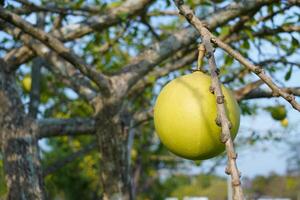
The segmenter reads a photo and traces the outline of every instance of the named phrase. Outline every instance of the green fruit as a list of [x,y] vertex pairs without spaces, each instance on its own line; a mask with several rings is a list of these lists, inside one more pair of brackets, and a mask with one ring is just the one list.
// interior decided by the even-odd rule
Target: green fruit
[[30,75],[26,75],[22,81],[21,84],[22,82],[22,86],[25,91],[26,92],[30,92],[32,83],[32,80]]
[[[217,116],[216,99],[214,95],[208,90],[211,85],[211,78],[207,75],[198,71],[191,74],[180,77],[167,84],[162,90],[157,99],[154,109],[154,121],[157,134],[164,145],[173,153],[184,158],[195,160],[202,160],[211,158],[223,152],[225,148],[224,144],[220,142],[221,128],[217,126],[215,121]],[[240,110],[236,101],[230,91],[223,86],[221,87],[224,94],[227,113],[232,125],[231,134],[232,138],[235,138],[239,127],[240,117]]]
[[271,107],[268,108],[271,113],[272,118],[279,121],[284,120],[286,118],[287,114],[285,107],[283,105],[279,105],[281,106]]
[[286,118],[280,121],[280,122],[283,127],[287,127],[288,125],[288,119]]

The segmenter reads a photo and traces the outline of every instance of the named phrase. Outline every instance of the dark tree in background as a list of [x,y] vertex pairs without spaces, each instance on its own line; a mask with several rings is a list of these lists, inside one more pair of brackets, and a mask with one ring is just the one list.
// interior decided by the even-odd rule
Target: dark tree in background
[[[6,194],[7,199],[42,199],[59,197],[67,199],[134,199],[141,193],[147,193],[159,177],[156,170],[163,168],[174,169],[186,162],[169,154],[158,141],[153,133],[152,114],[153,102],[162,85],[177,76],[191,72],[197,60],[197,48],[200,41],[198,32],[185,21],[171,1],[155,0],[100,1],[64,0],[46,1],[8,0],[0,7],[0,131],[1,158],[6,181],[5,188],[0,183],[0,192]],[[263,68],[266,74],[273,77],[280,72],[286,80],[290,80],[292,73],[300,67],[300,63],[295,60],[295,55],[299,56],[300,6],[299,0],[281,1],[268,0],[222,1],[198,0],[186,0],[186,4],[196,11],[196,15],[205,22],[210,31],[222,41],[238,51],[255,65]],[[219,52],[216,57],[220,71],[221,81],[233,90],[244,114],[253,114],[256,107],[247,101],[250,99],[275,97],[280,95],[287,99],[297,108],[293,95],[300,96],[300,88],[287,86],[279,79],[280,92],[262,86],[263,82],[250,73],[251,71],[233,60],[227,53]],[[254,49],[259,55],[251,55]]]

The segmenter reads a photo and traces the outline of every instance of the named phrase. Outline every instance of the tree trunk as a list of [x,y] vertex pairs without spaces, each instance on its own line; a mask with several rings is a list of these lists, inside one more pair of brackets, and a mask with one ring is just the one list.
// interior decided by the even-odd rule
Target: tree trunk
[[26,117],[20,98],[18,94],[14,76],[12,74],[1,71],[0,67],[0,131],[1,149],[3,156],[5,176],[8,190],[7,199],[10,200],[40,200],[44,199],[44,193],[42,185],[41,172],[36,135],[37,127],[34,122]]
[[122,200],[133,199],[131,191],[131,184],[129,172],[128,152],[127,145],[128,131],[126,125],[122,121],[119,114],[115,114],[117,107],[113,106],[104,106],[104,110],[97,120],[97,137],[99,146],[100,154],[100,173],[104,200]]

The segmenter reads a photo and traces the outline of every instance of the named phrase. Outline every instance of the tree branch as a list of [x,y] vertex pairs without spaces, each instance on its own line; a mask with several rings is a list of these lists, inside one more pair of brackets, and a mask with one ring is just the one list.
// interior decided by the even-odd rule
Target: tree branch
[[282,97],[291,104],[293,108],[299,111],[300,111],[300,106],[295,100],[295,99],[294,95],[293,95],[281,90],[280,89],[272,80],[269,76],[267,76],[262,68],[258,66],[256,66],[250,62],[239,53],[231,48],[231,47],[217,38],[215,37],[210,33],[210,37],[213,43],[214,43],[221,48],[226,52],[237,60],[247,68],[253,72],[266,84],[267,84],[272,91],[274,96],[280,96]]
[[[112,77],[112,80],[117,86],[114,87],[125,87],[125,82],[128,88],[123,89],[123,95],[126,94],[128,89],[133,85],[142,77],[149,72],[152,68],[171,55],[177,52],[181,49],[194,43],[199,35],[194,29],[189,27],[175,33],[165,40],[164,41],[155,43],[138,56],[133,59],[130,64],[124,67],[119,73]],[[229,6],[225,9],[215,13],[213,15],[206,18],[206,22],[212,30],[219,26],[220,26],[240,15],[257,10],[264,5],[275,2],[270,0],[254,1],[248,0],[250,1],[243,1],[243,3],[234,3]]]
[[[148,0],[138,0],[134,1],[130,0],[126,0],[123,4],[118,7],[109,10],[101,15],[93,16],[82,22],[68,25],[57,30],[53,30],[51,33],[52,36],[55,37],[64,42],[76,39],[84,36],[91,33],[96,30],[99,32],[104,30],[112,26],[120,23],[131,18],[139,13],[147,6],[154,1]],[[8,54],[5,60],[9,65],[9,67],[16,69],[16,66],[20,65],[29,60],[35,55],[33,53],[28,47],[24,46],[23,47],[11,50],[14,51]]]
[[[251,91],[240,99],[241,100],[245,100],[261,98],[270,98],[274,97],[272,91],[270,90],[262,89],[258,88]],[[300,96],[300,87],[288,87],[286,88],[280,88],[281,90],[286,92],[288,93],[292,93],[296,96]]]
[[234,95],[237,100],[238,101],[239,101],[249,94],[252,91],[257,88],[264,83],[263,82],[262,80],[258,80],[253,82],[252,82],[239,89],[235,91],[234,90]]
[[94,134],[96,130],[95,126],[95,122],[94,119],[90,118],[82,118],[62,119],[49,118],[47,119],[41,119],[37,121],[38,127],[39,138],[50,137],[61,136],[66,135],[71,136],[73,135]]
[[175,3],[179,10],[181,14],[185,16],[189,23],[193,25],[200,34],[207,53],[211,73],[213,93],[216,95],[217,110],[218,114],[217,118],[220,122],[222,133],[222,138],[221,136],[222,141],[225,145],[227,153],[228,159],[228,167],[226,172],[230,174],[232,179],[232,184],[234,192],[234,200],[244,200],[243,192],[241,186],[240,177],[240,173],[237,167],[236,160],[237,156],[235,152],[233,143],[230,132],[230,122],[227,116],[224,101],[224,96],[221,88],[221,84],[218,77],[218,73],[214,55],[214,49],[211,42],[211,34],[201,21],[196,17],[191,9],[184,5],[182,0],[174,0]]
[[[13,36],[20,39],[26,46],[30,47],[33,52],[42,58],[42,64],[46,67],[61,81],[78,93],[83,99],[90,100],[95,96],[95,92],[96,88],[91,86],[90,82],[87,78],[82,76],[77,70],[73,68],[71,64],[58,56],[55,52],[53,52],[43,44],[41,42],[33,40],[31,36],[27,34],[22,32],[19,28],[14,28],[11,24],[7,24],[4,29],[8,33]],[[6,24],[1,19],[0,24]]]
[[15,14],[6,10],[2,7],[0,7],[0,18],[16,26],[36,39],[42,42],[57,53],[63,58],[71,63],[75,67],[81,71],[82,73],[86,75],[97,84],[99,88],[103,90],[104,93],[109,93],[109,89],[110,85],[108,77],[101,73],[96,71],[91,66],[85,65],[87,64],[67,48],[57,39],[48,34],[41,30],[36,28],[29,23],[23,20],[22,18]]

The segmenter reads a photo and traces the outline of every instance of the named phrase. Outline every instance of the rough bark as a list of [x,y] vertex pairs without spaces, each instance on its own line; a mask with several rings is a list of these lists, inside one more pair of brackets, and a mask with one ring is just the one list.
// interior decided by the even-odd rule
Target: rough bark
[[10,200],[40,200],[44,199],[43,182],[41,178],[40,161],[39,161],[37,140],[36,136],[37,132],[37,125],[29,118],[27,118],[24,112],[21,100],[20,100],[15,82],[15,78],[13,74],[9,74],[1,70],[2,66],[0,69],[0,132],[1,150],[3,154],[4,168],[6,176],[5,177],[8,190],[7,199]]
[[120,112],[120,104],[106,104],[100,114],[96,118],[96,134],[99,147],[100,155],[100,176],[102,185],[103,199],[106,200],[129,199],[133,199],[131,192],[131,188],[129,171],[128,152],[127,146],[128,132],[127,123],[121,119]]

